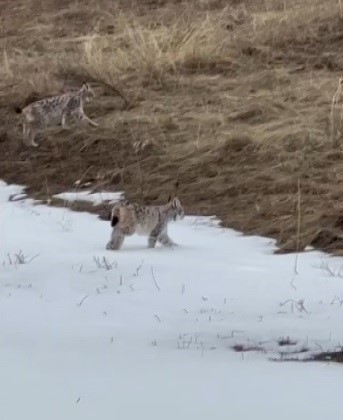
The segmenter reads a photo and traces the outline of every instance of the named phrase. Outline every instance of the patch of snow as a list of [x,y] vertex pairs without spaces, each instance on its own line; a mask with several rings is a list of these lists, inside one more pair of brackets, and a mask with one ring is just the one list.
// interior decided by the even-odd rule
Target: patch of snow
[[100,204],[104,202],[114,202],[119,200],[123,197],[121,192],[99,192],[93,193],[88,190],[83,191],[66,192],[54,195],[54,197],[67,201],[74,201],[78,200],[83,201],[90,202],[96,205]]
[[[343,343],[343,279],[340,275],[343,261],[316,251],[299,254],[295,275],[295,255],[272,255],[276,243],[270,239],[242,235],[234,230],[220,228],[216,220],[192,217],[170,224],[170,237],[180,245],[174,249],[161,248],[147,249],[147,238],[135,236],[126,239],[121,251],[109,251],[105,249],[111,231],[109,222],[100,221],[95,215],[32,204],[32,200],[8,202],[9,195],[21,193],[23,188],[0,183],[0,385],[2,419],[17,420],[28,417],[36,420],[143,419],[238,419],[289,420],[290,416],[314,420],[337,415],[341,410],[341,365],[321,363],[274,363],[267,359],[307,348],[311,352],[335,348]],[[231,349],[235,346],[262,347],[264,351],[235,352]],[[279,346],[278,339],[287,337],[296,341],[295,345]]]

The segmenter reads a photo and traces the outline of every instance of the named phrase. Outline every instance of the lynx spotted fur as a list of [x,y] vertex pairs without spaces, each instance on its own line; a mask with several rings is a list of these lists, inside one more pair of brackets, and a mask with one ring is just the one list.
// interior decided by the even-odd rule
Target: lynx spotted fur
[[43,130],[49,126],[56,125],[60,123],[64,129],[66,126],[66,120],[71,117],[74,116],[84,122],[87,122],[93,126],[97,126],[98,124],[94,122],[84,114],[83,107],[84,102],[90,102],[94,97],[94,93],[90,86],[86,83],[84,83],[81,88],[81,89],[75,92],[70,92],[38,101],[31,104],[22,109],[16,107],[16,112],[24,114],[23,131],[24,143],[29,146],[39,146],[35,141],[35,136],[37,132]]
[[154,248],[157,241],[166,246],[172,246],[177,245],[169,238],[167,230],[169,222],[183,219],[185,214],[184,210],[179,201],[176,197],[169,200],[167,204],[158,206],[141,206],[133,204],[117,204],[112,208],[111,215],[111,221],[112,231],[111,238],[106,247],[109,250],[120,250],[126,236],[130,236],[135,233],[148,236],[148,248]]

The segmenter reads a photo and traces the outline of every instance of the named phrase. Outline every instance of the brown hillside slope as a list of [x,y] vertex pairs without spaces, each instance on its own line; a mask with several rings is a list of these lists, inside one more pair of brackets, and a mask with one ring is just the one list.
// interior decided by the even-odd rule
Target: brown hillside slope
[[[165,200],[178,178],[180,198],[190,212],[217,215],[225,225],[246,232],[275,237],[282,251],[300,250],[309,245],[338,253],[343,247],[343,202],[342,101],[339,83],[343,67],[343,17],[342,2],[338,0],[193,0],[187,1],[169,0],[83,0],[0,0],[0,178],[28,186],[31,193],[38,197],[48,198],[53,194],[74,188],[77,180],[96,189],[125,190],[129,198],[150,203]],[[23,147],[20,116],[14,113],[14,107],[78,86],[84,80],[90,81],[96,92],[96,100],[85,108],[87,114],[99,123],[99,128],[73,127],[65,131],[55,128],[41,135],[39,148],[33,150]]]

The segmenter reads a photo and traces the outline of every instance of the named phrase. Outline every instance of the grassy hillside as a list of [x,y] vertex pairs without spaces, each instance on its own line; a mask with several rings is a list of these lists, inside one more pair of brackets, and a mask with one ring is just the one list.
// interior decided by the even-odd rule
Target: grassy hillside
[[[125,190],[129,198],[150,203],[164,201],[179,180],[179,196],[189,212],[218,215],[225,225],[247,232],[276,237],[282,251],[302,250],[307,244],[338,253],[343,247],[343,203],[342,100],[340,80],[343,67],[343,6],[340,0],[169,0],[83,0],[0,0],[0,160],[0,178],[27,185],[31,193],[42,198],[48,198],[55,193],[78,187]],[[99,128],[74,127],[66,132],[54,127],[39,138],[40,148],[28,149],[22,144],[21,119],[12,109],[42,98],[77,88],[84,80],[90,82],[96,93],[96,100],[85,108],[86,114],[99,123]]]

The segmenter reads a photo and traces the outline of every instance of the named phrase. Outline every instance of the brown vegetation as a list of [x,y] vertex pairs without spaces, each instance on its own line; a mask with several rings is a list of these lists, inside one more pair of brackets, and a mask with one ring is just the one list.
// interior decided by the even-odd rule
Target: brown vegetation
[[[343,247],[342,201],[343,155],[341,72],[343,68],[343,13],[341,0],[104,0],[100,2],[93,0],[0,0],[0,178],[29,186],[29,192],[40,198],[50,198],[53,194],[86,184],[94,189],[125,190],[129,198],[150,203],[166,199],[177,178],[180,182],[179,195],[189,213],[216,214],[228,226],[250,233],[260,234],[276,238],[281,251],[301,250],[308,245],[338,253]],[[22,141],[20,117],[13,112],[14,107],[78,86],[84,80],[89,81],[96,92],[96,100],[86,108],[86,114],[99,123],[100,128],[51,129],[37,140],[41,146],[36,150],[24,148]]]

